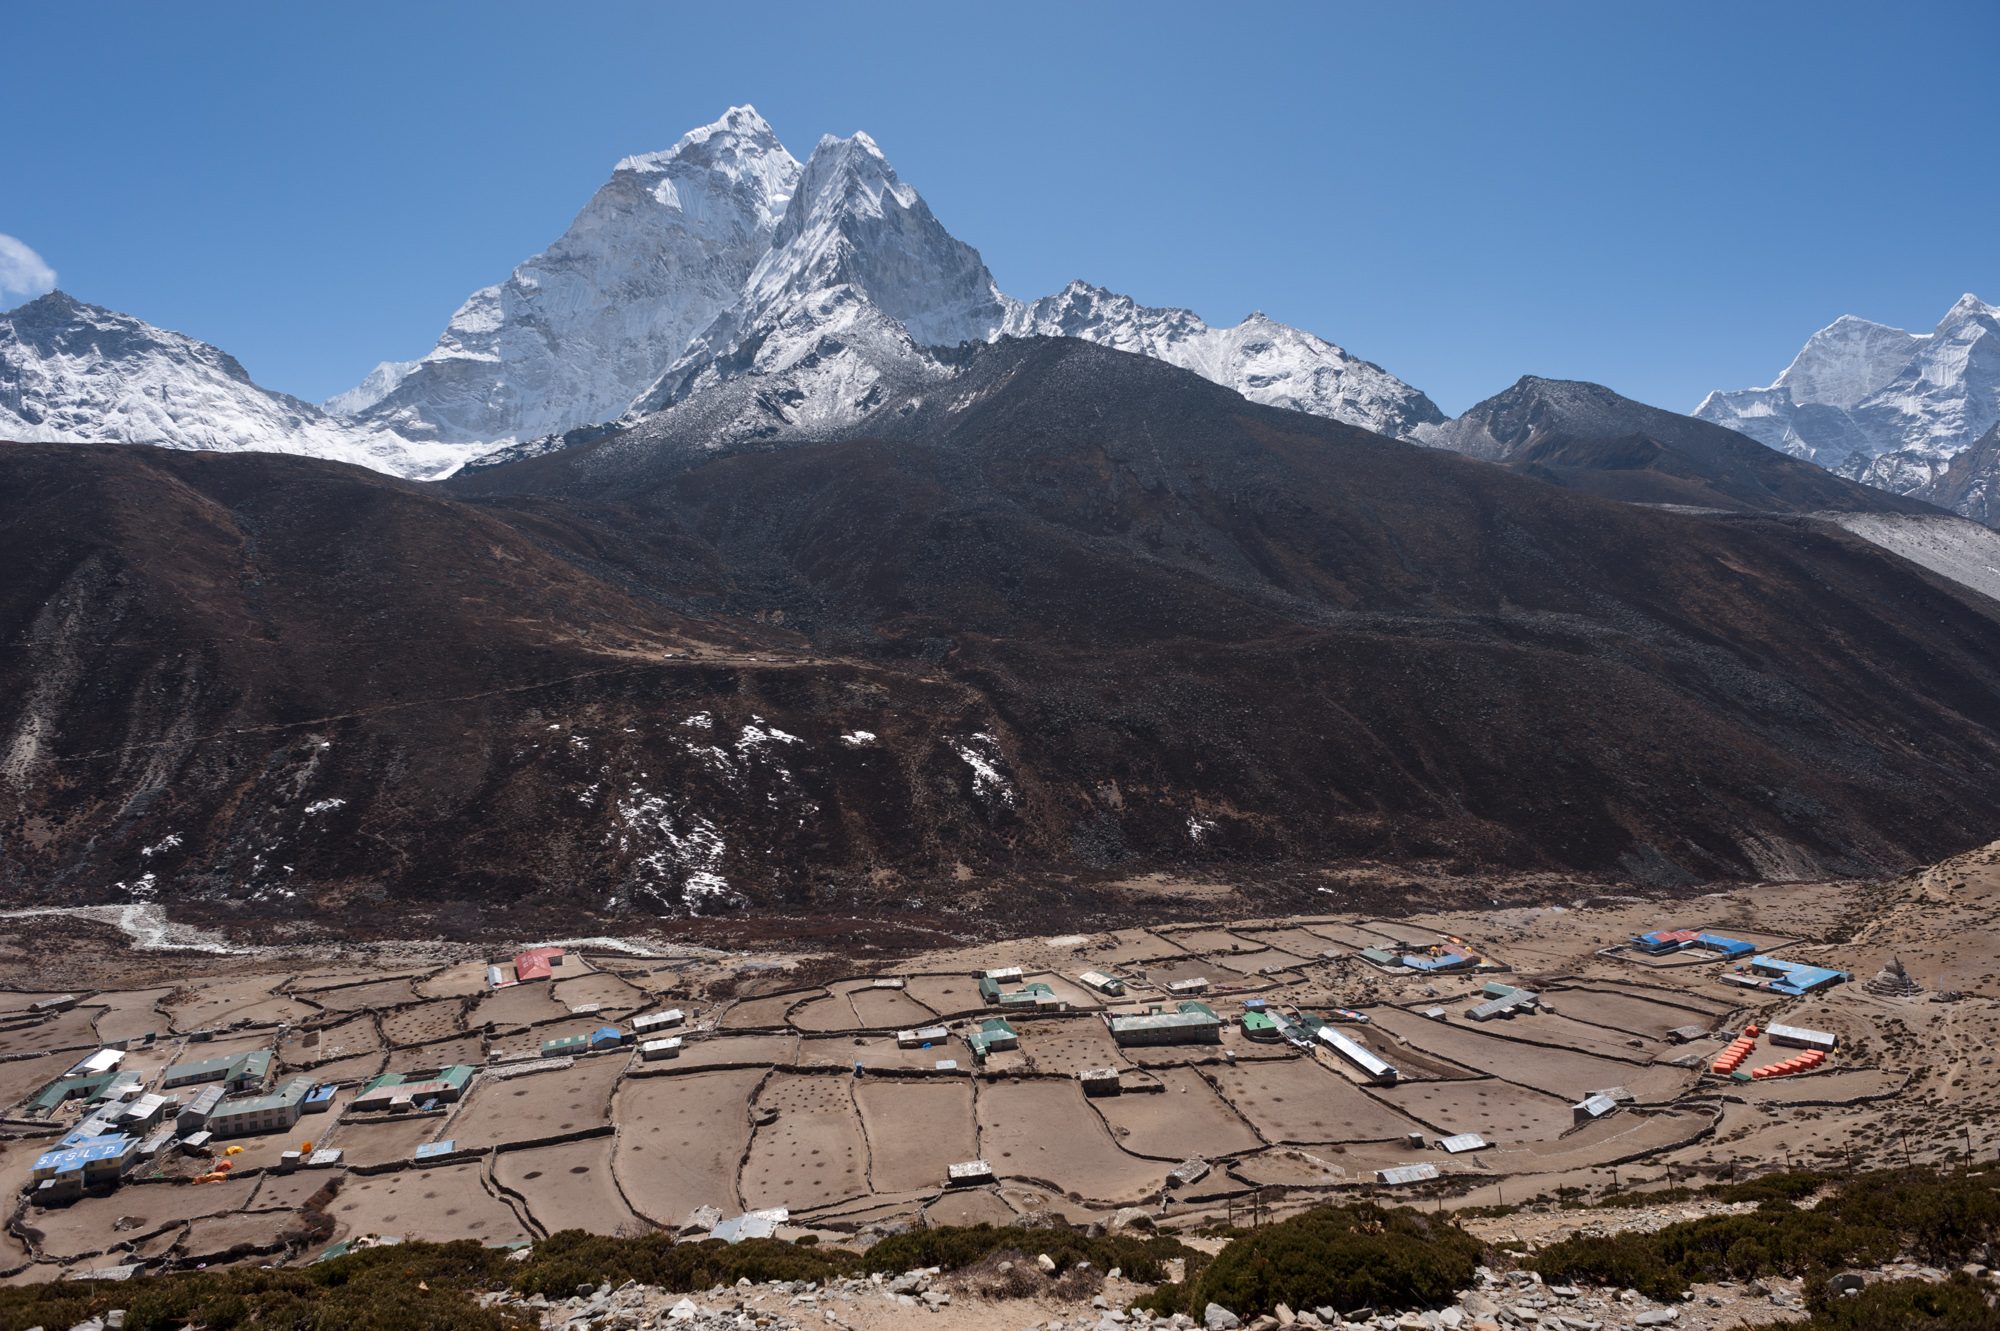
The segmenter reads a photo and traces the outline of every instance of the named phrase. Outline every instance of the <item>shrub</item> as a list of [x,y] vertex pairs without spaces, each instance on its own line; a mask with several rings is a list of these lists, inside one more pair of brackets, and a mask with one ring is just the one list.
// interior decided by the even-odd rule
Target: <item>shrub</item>
[[1963,1275],[1941,1285],[1915,1279],[1871,1284],[1858,1295],[1815,1299],[1811,1318],[1798,1331],[1878,1331],[1882,1328],[1895,1328],[1899,1331],[2000,1331],[2000,1311],[1990,1305],[1982,1288]]
[[1764,1274],[1804,1275],[1847,1265],[1886,1261],[1906,1251],[1938,1264],[1956,1262],[2000,1233],[2000,1195],[1985,1177],[1906,1170],[1862,1174],[1840,1184],[1814,1209],[1802,1209],[1794,1203],[1826,1184],[1818,1175],[1775,1175],[1728,1187],[1721,1196],[1760,1199],[1757,1211],[1677,1223],[1650,1234],[1631,1233],[1567,1239],[1545,1248],[1530,1264],[1545,1277],[1601,1285],[1625,1285],[1662,1299],[1677,1296],[1697,1281],[1749,1278]]
[[1233,1241],[1180,1286],[1163,1287],[1147,1305],[1153,1311],[1193,1311],[1213,1301],[1245,1317],[1270,1312],[1279,1301],[1298,1308],[1329,1305],[1342,1310],[1361,1307],[1410,1308],[1446,1302],[1472,1282],[1482,1249],[1480,1243],[1452,1222],[1407,1209],[1364,1203],[1311,1210]]
[[1071,1229],[984,1225],[913,1230],[882,1239],[862,1256],[865,1271],[890,1273],[935,1266],[949,1272],[974,1266],[998,1251],[1016,1251],[1032,1255],[1047,1254],[1056,1264],[1058,1275],[1080,1261],[1088,1261],[1100,1271],[1119,1266],[1131,1280],[1154,1283],[1166,1278],[1164,1261],[1194,1252],[1174,1238],[1117,1234],[1092,1237]]
[[717,1239],[681,1244],[662,1232],[623,1240],[567,1229],[537,1243],[530,1257],[512,1272],[510,1283],[523,1292],[568,1297],[580,1284],[634,1281],[679,1293],[730,1284],[743,1277],[753,1281],[819,1281],[854,1274],[861,1269],[858,1255],[843,1248],[805,1247],[777,1239],[750,1239],[733,1245]]
[[320,1265],[280,1270],[245,1269],[186,1273],[139,1279],[117,1286],[62,1281],[0,1290],[0,1331],[23,1331],[31,1326],[70,1326],[118,1306],[127,1309],[127,1331],[176,1331],[191,1324],[222,1331],[244,1326],[263,1331],[502,1331],[529,1326],[531,1320],[478,1306],[469,1291],[496,1282],[503,1255],[472,1242],[445,1244],[415,1244],[371,1250]]

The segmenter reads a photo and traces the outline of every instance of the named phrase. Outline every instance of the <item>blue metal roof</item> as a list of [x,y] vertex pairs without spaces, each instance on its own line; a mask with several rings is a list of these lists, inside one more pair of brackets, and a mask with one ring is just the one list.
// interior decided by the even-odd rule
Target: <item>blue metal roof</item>
[[1754,946],[1750,943],[1715,934],[1703,932],[1697,935],[1696,942],[1700,945],[1721,952],[1727,958],[1731,959],[1754,951]]
[[1846,973],[1834,969],[1786,961],[1770,956],[1756,956],[1751,963],[1753,969],[1782,971],[1781,977],[1772,980],[1768,987],[1774,992],[1794,996],[1802,995],[1847,978]]
[[62,1173],[81,1168],[88,1164],[119,1157],[136,1148],[137,1140],[123,1133],[82,1139],[72,1146],[46,1152],[38,1157],[33,1167],[36,1171],[45,1170]]

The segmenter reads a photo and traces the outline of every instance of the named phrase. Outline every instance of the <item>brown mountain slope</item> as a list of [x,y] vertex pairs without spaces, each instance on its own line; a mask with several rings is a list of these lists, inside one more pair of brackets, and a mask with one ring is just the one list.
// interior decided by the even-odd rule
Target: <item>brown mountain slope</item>
[[918,404],[888,403],[868,439],[720,455],[616,438],[426,489],[303,460],[26,446],[0,447],[0,557],[31,572],[0,587],[0,826],[10,895],[121,900],[133,892],[299,909],[457,902],[454,922],[543,907],[667,911],[781,903],[796,913],[961,899],[954,872],[1036,878],[1195,867],[1260,876],[1357,857],[1436,857],[1463,867],[1564,867],[1655,881],[1901,866],[1979,841],[2000,817],[2000,617],[1994,606],[1845,533],[1789,519],[1696,517],[1613,504],[1313,418],[1259,407],[1173,368],[1074,343],[1025,342],[971,351],[958,380]]
[[1426,444],[1489,460],[1565,488],[1629,502],[1713,508],[1733,512],[1839,512],[1936,514],[1931,505],[1842,478],[1814,464],[1780,453],[1744,435],[1711,422],[1645,405],[1593,383],[1527,377],[1425,435]]

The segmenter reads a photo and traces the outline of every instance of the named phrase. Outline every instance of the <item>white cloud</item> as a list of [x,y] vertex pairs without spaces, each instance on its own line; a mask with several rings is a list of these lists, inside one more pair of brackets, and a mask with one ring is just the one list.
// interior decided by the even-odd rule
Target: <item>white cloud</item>
[[58,275],[32,248],[11,235],[0,233],[0,309],[17,300],[34,298],[55,288]]

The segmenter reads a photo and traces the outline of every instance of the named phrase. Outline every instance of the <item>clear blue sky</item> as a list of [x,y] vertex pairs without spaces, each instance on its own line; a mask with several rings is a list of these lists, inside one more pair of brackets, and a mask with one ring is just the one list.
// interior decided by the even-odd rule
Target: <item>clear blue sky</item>
[[754,102],[801,158],[822,133],[867,129],[953,232],[980,249],[1005,290],[1031,299],[1076,276],[1226,323],[1257,307],[1374,359],[1456,412],[1526,373],[1598,380],[1636,397],[1686,411],[1708,389],[1768,381],[1810,331],[1843,312],[1926,328],[1966,289],[2000,301],[2000,174],[1989,68],[2000,51],[2000,5],[1698,4],[1318,4],[1245,10],[1210,5],[522,4],[75,4],[10,4],[0,59],[12,126],[0,168],[0,229],[39,251],[71,293],[207,339],[236,354],[261,383],[315,399],[352,384],[378,360],[423,354],[460,300],[555,238],[621,155],[660,148],[735,102]]

